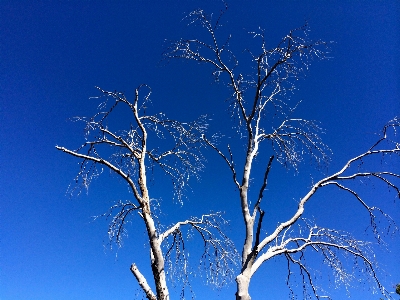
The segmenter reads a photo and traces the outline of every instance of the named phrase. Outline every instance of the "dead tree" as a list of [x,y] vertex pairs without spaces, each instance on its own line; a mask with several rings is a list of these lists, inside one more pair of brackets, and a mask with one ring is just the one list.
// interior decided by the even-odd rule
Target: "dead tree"
[[[240,67],[237,58],[229,48],[230,35],[226,42],[220,43],[217,34],[224,11],[214,21],[200,9],[188,14],[189,23],[199,24],[208,34],[209,42],[197,39],[183,39],[171,42],[165,52],[166,59],[177,59],[191,60],[209,65],[214,69],[213,74],[217,79],[226,80],[231,95],[230,108],[233,116],[238,121],[237,128],[241,136],[245,150],[241,156],[233,151],[230,145],[222,147],[204,135],[204,140],[223,160],[231,172],[234,184],[239,192],[239,207],[242,213],[245,237],[242,248],[241,271],[236,277],[237,286],[236,299],[250,300],[249,285],[251,279],[262,264],[277,256],[285,258],[288,264],[288,275],[287,282],[293,299],[295,295],[289,282],[296,266],[302,281],[304,298],[330,298],[315,284],[312,271],[305,261],[305,256],[314,250],[333,272],[337,281],[347,285],[352,276],[352,271],[347,270],[343,261],[344,257],[355,260],[353,265],[363,270],[364,275],[372,280],[375,287],[387,298],[391,297],[378,278],[369,243],[356,239],[346,232],[321,227],[304,217],[306,206],[317,192],[328,186],[332,186],[352,196],[354,200],[360,203],[370,218],[370,225],[378,241],[382,240],[376,220],[379,217],[383,217],[393,226],[392,219],[377,207],[372,206],[354,189],[347,184],[351,180],[359,178],[367,178],[381,182],[400,195],[399,184],[400,175],[391,170],[390,164],[383,170],[363,170],[362,163],[368,159],[387,160],[391,155],[400,155],[400,144],[392,139],[400,125],[400,120],[395,118],[386,125],[378,141],[363,153],[351,159],[337,172],[313,183],[308,193],[300,199],[291,217],[279,223],[273,232],[268,234],[262,232],[265,221],[269,219],[262,208],[262,201],[265,197],[268,178],[274,159],[287,167],[292,167],[297,171],[299,163],[308,156],[320,164],[329,161],[330,151],[320,138],[321,130],[316,122],[308,120],[291,118],[293,110],[289,105],[288,100],[295,89],[296,80],[303,76],[313,59],[321,59],[326,57],[328,43],[319,40],[313,41],[309,39],[307,25],[291,31],[272,49],[267,48],[263,31],[250,33],[261,42],[257,53],[248,50],[253,67],[253,73],[243,74],[236,70]],[[261,151],[273,153],[266,164],[263,178],[255,178],[251,181],[253,171],[256,166],[255,158]],[[249,195],[250,190],[256,191]],[[240,170],[237,166],[244,166]]]
[[[188,255],[184,244],[186,228],[199,234],[204,246],[204,253],[200,261],[200,266],[210,268],[206,273],[208,282],[218,285],[224,284],[230,276],[236,253],[232,243],[222,231],[225,221],[219,212],[206,214],[198,218],[194,217],[169,226],[165,231],[157,223],[157,213],[154,209],[154,200],[150,196],[148,184],[148,171],[157,166],[161,168],[172,180],[173,190],[178,201],[182,201],[183,190],[191,177],[198,177],[203,167],[204,158],[201,152],[204,142],[201,137],[207,128],[206,117],[202,116],[197,120],[190,123],[183,123],[169,119],[162,113],[151,115],[147,114],[150,98],[150,88],[142,84],[135,91],[135,96],[132,102],[127,99],[123,93],[100,90],[101,96],[97,98],[106,100],[99,105],[99,111],[91,118],[78,117],[77,119],[85,124],[85,141],[77,150],[70,150],[64,147],[55,146],[57,149],[81,159],[80,169],[76,178],[76,188],[88,188],[92,180],[99,176],[104,168],[120,177],[128,186],[132,194],[132,200],[117,203],[104,215],[111,218],[108,232],[110,240],[120,245],[126,230],[126,223],[136,215],[144,224],[148,239],[150,263],[155,287],[155,292],[134,262],[129,268],[148,299],[164,300],[169,299],[168,281],[165,268],[172,267],[171,274],[179,274],[184,284],[188,284],[187,259]],[[114,130],[108,126],[117,116],[115,110],[126,108],[130,114],[129,126],[123,130]],[[139,97],[139,92],[148,89],[144,97]],[[161,139],[161,143],[157,143],[157,139]],[[175,261],[171,261],[175,253]]]

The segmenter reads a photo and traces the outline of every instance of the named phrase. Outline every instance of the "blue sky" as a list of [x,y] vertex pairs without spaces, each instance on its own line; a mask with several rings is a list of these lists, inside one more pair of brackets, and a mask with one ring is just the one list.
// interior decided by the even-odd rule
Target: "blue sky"
[[[83,141],[82,124],[67,121],[74,116],[89,116],[95,112],[96,102],[88,97],[98,95],[95,85],[104,89],[123,91],[131,97],[136,86],[144,82],[152,88],[153,112],[166,112],[172,118],[188,121],[206,112],[212,119],[210,131],[227,130],[231,125],[224,101],[229,95],[224,85],[213,83],[210,69],[193,63],[174,61],[167,64],[160,59],[166,40],[187,37],[205,37],[200,28],[187,27],[182,17],[199,6],[210,12],[218,13],[222,5],[214,1],[0,1],[0,152],[0,202],[0,300],[41,299],[137,299],[138,286],[128,268],[133,261],[146,268],[144,229],[134,222],[123,248],[117,252],[103,247],[107,241],[107,220],[93,221],[91,217],[103,213],[116,200],[129,196],[124,185],[117,179],[107,173],[92,185],[87,195],[70,198],[65,193],[78,169],[77,160],[55,150],[55,144],[75,148]],[[244,48],[257,46],[247,33],[264,27],[269,45],[275,45],[289,30],[300,26],[308,19],[312,38],[334,41],[329,60],[314,62],[293,98],[294,103],[303,100],[296,113],[300,117],[318,120],[326,130],[324,140],[333,150],[330,172],[335,171],[350,158],[366,150],[376,138],[374,134],[389,120],[400,114],[399,85],[400,55],[400,3],[394,1],[229,1],[229,10],[224,19],[221,34],[232,33],[232,50],[240,53]],[[183,207],[170,199],[168,181],[155,181],[150,189],[155,197],[162,198],[166,225],[180,217],[224,209],[231,224],[228,232],[239,248],[243,238],[237,195],[228,171],[220,160],[211,151],[206,153],[209,163],[200,183],[194,182]],[[297,176],[276,166],[271,175],[271,212],[277,209],[269,223],[271,227],[295,209],[295,200],[305,193],[311,182],[310,173],[315,178],[323,175],[304,164]],[[327,190],[311,203],[309,214],[324,222],[335,224],[335,228],[351,230],[361,237],[368,221],[356,203],[332,190]],[[285,284],[285,262],[277,260],[264,266],[252,282],[251,293],[254,299],[286,299],[288,294]],[[388,288],[400,281],[399,234],[392,238],[387,236],[387,252],[376,248],[378,261],[382,264],[382,279]],[[365,197],[383,208],[400,224],[400,203],[380,185],[363,185]],[[196,279],[192,287],[198,299],[232,299],[234,294],[234,284],[220,291],[201,285],[202,279]],[[378,299],[363,284],[355,285],[351,299]],[[339,300],[344,298],[344,290],[331,291]],[[400,171],[399,165],[392,164],[391,169]]]

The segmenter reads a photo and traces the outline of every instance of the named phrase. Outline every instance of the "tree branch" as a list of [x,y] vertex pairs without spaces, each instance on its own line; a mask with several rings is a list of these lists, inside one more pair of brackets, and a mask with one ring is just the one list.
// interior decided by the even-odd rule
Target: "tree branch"
[[[162,233],[159,237],[160,242],[170,238],[173,242],[167,242],[166,260],[171,270],[171,276],[187,280],[189,270],[182,228],[188,226],[188,237],[192,236],[194,231],[198,233],[204,244],[204,248],[202,256],[200,260],[200,266],[203,266],[206,271],[207,282],[220,287],[230,281],[234,274],[234,268],[237,264],[238,254],[233,243],[224,233],[222,227],[226,222],[221,216],[220,212],[202,215],[201,218],[192,218],[189,220],[178,222]],[[171,260],[174,251],[175,255],[175,261]]]
[[102,159],[103,158],[98,158],[87,155],[81,154],[63,147],[56,146],[56,149],[76,157],[91,161],[107,166],[108,168],[116,173],[122,177],[129,185],[131,187],[135,197],[141,204],[143,200],[136,187],[134,183],[129,176],[129,174],[125,174],[122,170],[118,168],[114,165],[107,161]]
[[273,154],[270,158],[265,172],[264,175],[263,185],[261,187],[259,192],[259,196],[257,201],[254,207],[253,212],[253,218],[255,218],[256,213],[262,200],[264,191],[265,191],[267,185],[267,181],[270,170],[272,164],[273,158],[274,160],[274,156]]
[[234,165],[233,156],[229,145],[228,144],[228,149],[230,156],[230,160],[213,144],[203,135],[202,137],[203,139],[206,143],[208,145],[218,153],[224,160],[227,164],[231,171],[232,172],[233,180],[237,187],[240,188],[240,184],[237,180],[237,176],[236,171]]
[[150,300],[157,300],[157,298],[153,292],[148,284],[146,279],[139,270],[135,264],[132,264],[130,268],[131,271],[133,275],[134,275],[140,286],[146,295],[146,298]]

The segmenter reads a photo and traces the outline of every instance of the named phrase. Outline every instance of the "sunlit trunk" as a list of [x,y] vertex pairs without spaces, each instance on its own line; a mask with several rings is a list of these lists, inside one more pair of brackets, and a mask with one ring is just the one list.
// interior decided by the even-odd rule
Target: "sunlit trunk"
[[236,300],[251,300],[251,298],[249,294],[249,290],[250,278],[242,273],[243,274],[238,275],[236,278],[237,285]]
[[151,252],[151,266],[155,283],[156,288],[157,300],[169,300],[169,292],[167,287],[165,271],[165,264],[164,257],[162,251],[160,242],[158,239],[154,221],[149,212],[144,212],[144,217],[145,221],[150,242]]

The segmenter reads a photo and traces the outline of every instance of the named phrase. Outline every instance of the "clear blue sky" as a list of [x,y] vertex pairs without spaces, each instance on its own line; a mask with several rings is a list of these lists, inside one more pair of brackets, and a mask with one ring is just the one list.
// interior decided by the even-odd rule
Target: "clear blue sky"
[[[55,144],[75,148],[83,141],[81,124],[69,122],[69,118],[78,115],[92,115],[97,104],[88,97],[97,95],[94,85],[110,90],[124,91],[131,97],[136,86],[144,82],[152,87],[153,112],[163,111],[172,117],[187,121],[203,113],[210,114],[214,120],[212,130],[229,123],[223,100],[228,96],[225,86],[213,84],[209,69],[192,63],[172,62],[168,64],[160,63],[165,39],[203,35],[199,29],[187,28],[182,18],[193,9],[202,7],[211,12],[218,12],[222,5],[214,1],[15,1],[1,0],[0,5],[0,229],[0,300],[98,299],[136,299],[137,283],[128,269],[133,261],[144,267],[148,266],[143,227],[133,227],[123,249],[116,252],[103,247],[107,240],[107,221],[103,219],[93,222],[91,216],[104,213],[113,201],[127,197],[125,186],[107,173],[90,188],[89,194],[74,198],[66,197],[66,190],[78,170],[78,160],[55,150]],[[232,50],[239,51],[255,42],[245,33],[261,27],[266,30],[267,41],[274,46],[285,33],[309,20],[312,38],[334,41],[330,60],[314,62],[293,101],[304,100],[296,113],[300,117],[319,120],[327,131],[324,140],[333,150],[333,161],[328,171],[333,172],[351,157],[366,150],[375,139],[374,133],[387,121],[400,114],[399,80],[400,70],[400,5],[397,1],[240,1],[228,1],[230,8],[224,20],[225,31],[232,33]],[[166,225],[181,216],[214,210],[225,210],[231,223],[230,233],[239,249],[243,238],[242,222],[238,209],[238,199],[228,171],[217,157],[210,152],[206,154],[210,163],[200,183],[194,183],[184,207],[174,203],[164,191],[169,187],[168,183],[155,182],[151,188],[154,196],[163,198]],[[322,222],[327,219],[335,221],[335,228],[355,231],[361,238],[368,221],[357,205],[328,190],[311,204],[309,214]],[[323,176],[304,165],[297,176],[276,166],[271,175],[271,187],[275,183],[274,202],[285,211],[269,221],[272,226],[295,208],[295,200],[305,193],[311,182],[310,175]],[[278,260],[264,266],[252,282],[252,299],[286,299],[288,294],[285,284],[285,262]],[[398,235],[393,238],[387,237],[388,251],[377,251],[377,257],[382,265],[382,280],[389,287],[400,280],[400,240]],[[400,223],[400,202],[380,186],[371,186],[363,195],[373,203],[380,205]],[[234,285],[219,292],[201,284],[200,280],[194,282],[193,287],[198,299],[233,299]],[[352,299],[378,299],[361,283],[352,290]],[[343,289],[333,293],[339,300],[344,298]]]

